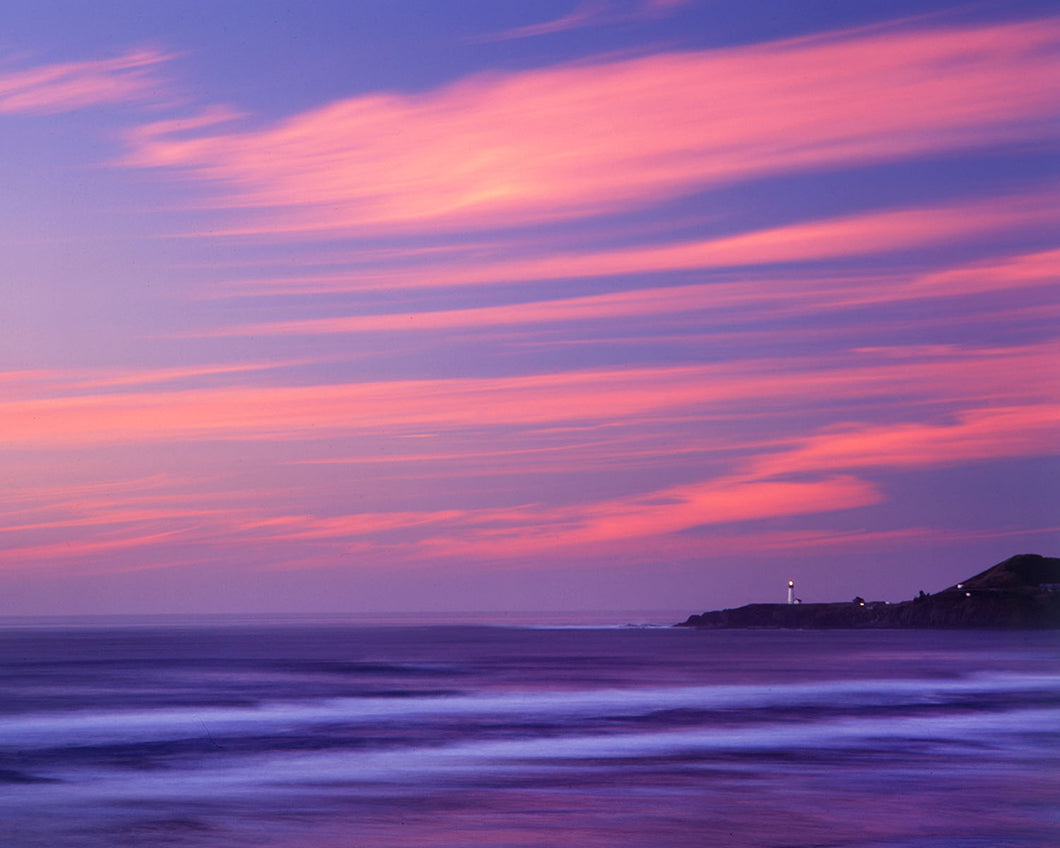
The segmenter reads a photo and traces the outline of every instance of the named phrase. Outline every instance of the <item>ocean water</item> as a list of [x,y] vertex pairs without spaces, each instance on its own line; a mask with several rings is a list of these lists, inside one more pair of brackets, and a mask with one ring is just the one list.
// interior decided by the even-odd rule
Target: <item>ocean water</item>
[[560,627],[546,621],[497,623],[339,619],[10,622],[0,628],[0,845],[84,848],[151,846],[337,848],[349,846],[672,846],[908,848],[1052,848],[1060,844],[1060,633],[884,631],[698,631],[657,627]]

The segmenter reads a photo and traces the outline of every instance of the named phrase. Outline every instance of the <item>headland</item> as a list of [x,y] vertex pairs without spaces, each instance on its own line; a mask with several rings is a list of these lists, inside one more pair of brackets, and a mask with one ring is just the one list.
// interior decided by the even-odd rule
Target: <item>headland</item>
[[1000,629],[1060,629],[1060,558],[1022,553],[931,595],[923,593],[911,600],[895,603],[865,601],[859,598],[839,603],[759,603],[694,615],[676,626],[710,629],[751,628],[805,629],[967,628]]

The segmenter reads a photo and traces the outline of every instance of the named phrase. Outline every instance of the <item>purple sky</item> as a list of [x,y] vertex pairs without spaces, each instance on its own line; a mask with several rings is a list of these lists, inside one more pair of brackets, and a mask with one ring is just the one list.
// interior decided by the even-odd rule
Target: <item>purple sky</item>
[[1057,248],[1060,20],[1039,2],[484,2],[7,2],[0,2],[0,470],[0,614],[258,611],[704,609],[783,598],[793,576],[803,600],[898,599],[941,588],[1017,552],[1057,553],[1060,534]]

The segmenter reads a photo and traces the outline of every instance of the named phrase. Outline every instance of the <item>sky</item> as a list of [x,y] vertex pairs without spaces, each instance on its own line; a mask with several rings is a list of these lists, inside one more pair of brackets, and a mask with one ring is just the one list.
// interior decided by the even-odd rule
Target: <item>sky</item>
[[940,589],[1016,553],[1060,551],[1060,388],[1057,214],[1060,198],[1060,19],[1048,2],[697,0],[361,0],[357,2],[0,0],[0,614],[708,609],[785,598],[788,578],[804,601],[903,599]]

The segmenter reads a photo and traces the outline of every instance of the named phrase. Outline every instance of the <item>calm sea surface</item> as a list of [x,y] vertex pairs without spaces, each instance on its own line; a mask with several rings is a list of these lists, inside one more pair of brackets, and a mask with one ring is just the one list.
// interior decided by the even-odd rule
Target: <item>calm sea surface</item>
[[1060,844],[1060,633],[696,631],[664,628],[584,628],[252,619],[65,624],[21,621],[0,626],[0,844],[9,848],[168,846],[334,848],[341,846],[846,846],[861,848],[1053,848]]

